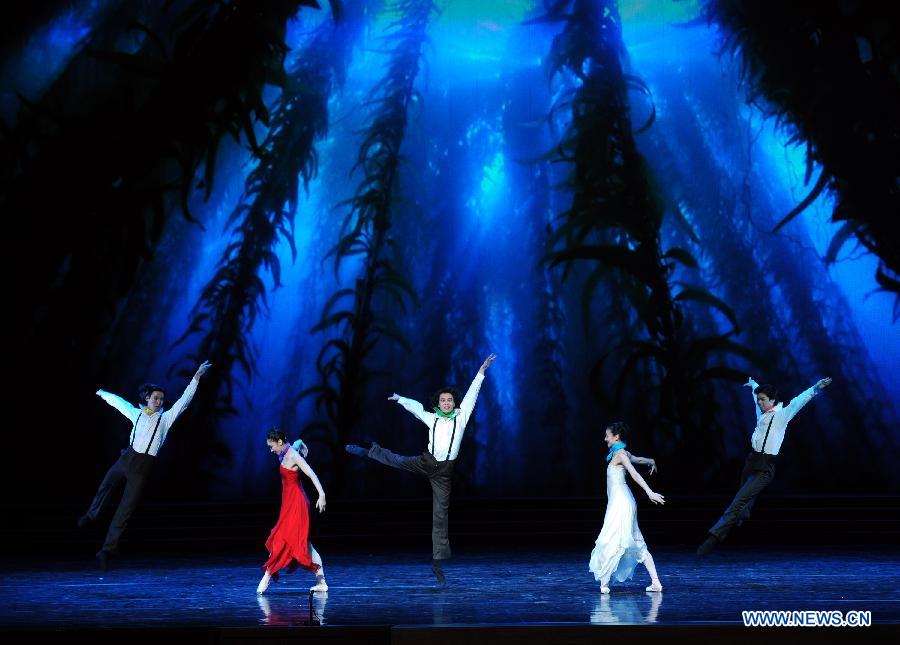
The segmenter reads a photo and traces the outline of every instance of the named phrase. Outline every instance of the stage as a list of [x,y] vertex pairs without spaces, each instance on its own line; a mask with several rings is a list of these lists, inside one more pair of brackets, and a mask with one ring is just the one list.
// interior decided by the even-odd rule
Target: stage
[[[632,581],[612,585],[612,594],[603,596],[586,568],[590,544],[583,549],[537,548],[460,550],[445,568],[448,583],[438,588],[430,571],[427,550],[322,550],[330,590],[312,597],[312,618],[322,624],[310,627],[310,587],[315,578],[303,570],[284,576],[262,596],[255,595],[263,554],[171,555],[120,556],[104,574],[90,557],[32,557],[4,565],[0,619],[6,642],[101,642],[158,642],[178,637],[195,642],[280,642],[295,639],[334,642],[591,642],[625,630],[629,639],[698,638],[735,642],[749,640],[892,640],[900,624],[900,555],[891,547],[814,548],[728,547],[702,559],[685,547],[665,547],[653,550],[664,588],[662,593],[644,592],[649,579],[641,566]],[[826,610],[871,612],[872,626],[852,628],[746,628],[741,619],[743,610]]]

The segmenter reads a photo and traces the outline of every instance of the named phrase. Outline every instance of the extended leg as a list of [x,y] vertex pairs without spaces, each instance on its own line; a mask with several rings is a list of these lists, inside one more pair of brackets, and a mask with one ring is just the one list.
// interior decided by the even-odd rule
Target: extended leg
[[[757,498],[754,497],[748,501],[739,515],[736,524],[739,528],[750,516],[752,508]],[[746,463],[742,472],[741,481],[741,487],[752,477],[757,474],[748,458],[748,462]]]
[[124,494],[110,525],[102,550],[107,553],[114,552],[118,549],[119,540],[137,506],[143,489],[146,483],[150,468],[150,462],[146,461],[139,463],[132,463],[127,475],[127,481]]
[[741,526],[745,521],[749,519],[751,515],[751,511],[756,501],[757,497],[753,497],[748,501],[739,515],[736,522],[737,526]]
[[712,540],[709,550],[713,547],[715,543],[723,541],[729,532],[742,516],[748,504],[752,504],[755,499],[772,480],[774,468],[770,468],[766,470],[757,471],[744,482],[729,506],[715,525],[709,530],[710,536],[701,548],[707,545]]
[[433,495],[432,539],[434,560],[442,560],[451,558],[451,551],[449,543],[449,507],[451,488],[451,480],[449,476],[435,476],[430,479]]
[[421,455],[413,457],[399,455],[378,445],[379,444],[373,443],[367,454],[369,458],[391,467],[427,476],[429,472],[424,463]]
[[78,523],[80,528],[95,520],[102,510],[108,501],[110,495],[121,483],[126,477],[126,470],[124,460],[124,456],[122,456],[110,467],[103,479],[88,510],[81,518]]

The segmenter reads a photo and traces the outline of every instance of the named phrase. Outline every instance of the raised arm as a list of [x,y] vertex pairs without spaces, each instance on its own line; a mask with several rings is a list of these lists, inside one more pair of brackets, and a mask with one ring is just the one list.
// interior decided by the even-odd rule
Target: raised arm
[[826,378],[820,380],[810,388],[804,391],[792,399],[788,405],[783,410],[783,414],[786,414],[788,420],[792,419],[800,410],[804,406],[812,400],[818,393],[832,382],[832,378]]
[[756,396],[755,392],[759,385],[752,377],[748,377],[748,382],[743,385],[745,387],[749,387],[751,390],[751,394],[753,399],[754,409],[756,412],[757,422],[762,414],[757,403]]
[[462,400],[459,406],[463,424],[467,424],[470,417],[474,409],[480,389],[484,379],[486,370],[496,358],[496,354],[490,354],[479,369]]
[[96,393],[99,397],[126,417],[133,424],[141,413],[140,409],[136,407],[120,397],[104,390],[100,389]]
[[324,490],[316,474],[302,456],[294,450],[293,453],[294,459],[299,468],[313,483],[317,491],[319,496],[315,505],[319,512],[323,512],[325,509],[326,503]]
[[623,451],[618,451],[617,455],[621,463],[626,469],[632,478],[646,493],[649,499],[654,503],[664,504],[665,501],[663,496],[653,491],[633,466],[627,454],[623,454]]
[[194,396],[199,385],[200,378],[204,375],[211,365],[209,362],[203,362],[197,371],[181,396],[163,415],[166,419],[169,427],[172,425],[189,404]]
[[626,451],[626,455],[627,454],[632,464],[641,465],[646,465],[650,467],[649,474],[654,474],[657,470],[655,459],[640,457],[632,454]]
[[436,415],[425,411],[421,403],[415,400],[404,397],[394,393],[388,400],[397,402],[406,410],[423,422],[426,426],[430,427],[433,422]]

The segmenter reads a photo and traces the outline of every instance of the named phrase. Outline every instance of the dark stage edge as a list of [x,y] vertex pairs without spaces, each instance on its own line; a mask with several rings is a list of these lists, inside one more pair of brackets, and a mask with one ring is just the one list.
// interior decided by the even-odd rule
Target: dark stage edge
[[[308,627],[310,574],[301,571],[285,576],[260,599],[255,592],[262,555],[121,558],[105,575],[94,569],[90,558],[32,560],[5,564],[0,581],[0,635],[6,643],[227,643],[468,643],[592,643],[615,637],[652,644],[666,640],[724,643],[765,642],[896,642],[900,629],[900,555],[894,547],[817,548],[725,547],[702,560],[683,547],[653,549],[664,587],[662,594],[645,593],[646,571],[639,567],[634,580],[612,585],[612,594],[604,597],[586,569],[590,543],[583,549],[481,549],[476,552],[459,550],[446,567],[449,583],[443,590],[433,584],[426,552],[323,552],[331,588],[327,595],[316,594],[312,605],[324,624]],[[745,628],[740,611],[753,609],[872,611],[872,627]]]

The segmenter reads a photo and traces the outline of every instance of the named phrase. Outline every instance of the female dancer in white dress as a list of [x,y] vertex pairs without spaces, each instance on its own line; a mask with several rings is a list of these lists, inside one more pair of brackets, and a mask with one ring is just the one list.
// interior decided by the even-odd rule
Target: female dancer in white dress
[[605,441],[610,450],[607,460],[607,495],[608,501],[603,525],[590,558],[589,569],[601,584],[601,593],[610,593],[609,582],[613,575],[619,583],[631,578],[638,563],[643,563],[651,577],[651,585],[646,587],[646,591],[657,592],[662,590],[653,559],[647,548],[637,522],[635,500],[625,480],[625,470],[645,492],[653,503],[664,504],[664,497],[652,491],[632,464],[649,464],[651,475],[656,469],[654,460],[631,455],[624,449],[626,444],[622,441],[629,432],[628,426],[621,422],[615,422],[606,429]]

